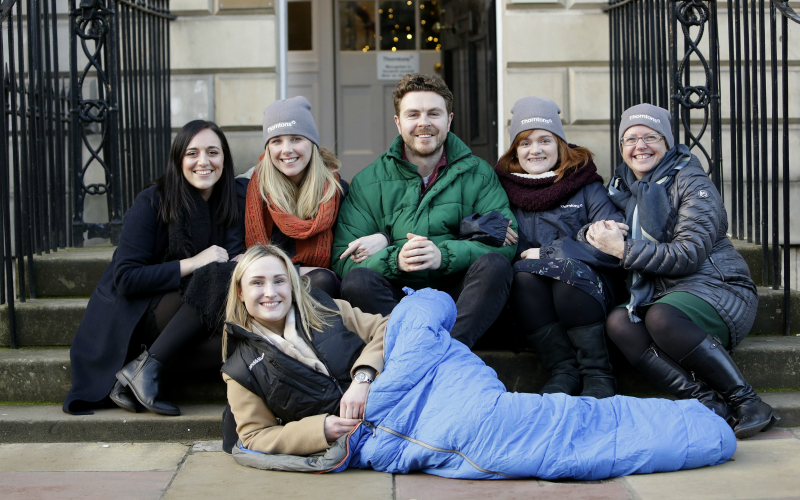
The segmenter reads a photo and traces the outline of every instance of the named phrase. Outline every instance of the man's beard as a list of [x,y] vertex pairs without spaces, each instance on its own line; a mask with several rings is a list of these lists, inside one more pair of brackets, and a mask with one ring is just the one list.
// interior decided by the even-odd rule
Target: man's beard
[[410,137],[403,135],[404,143],[406,148],[406,154],[415,156],[419,158],[426,158],[440,154],[445,141],[443,139],[439,141],[439,135],[437,130],[425,130],[421,133],[430,133],[435,141],[435,143],[430,151],[421,151],[416,149],[414,145],[415,135],[411,135]]

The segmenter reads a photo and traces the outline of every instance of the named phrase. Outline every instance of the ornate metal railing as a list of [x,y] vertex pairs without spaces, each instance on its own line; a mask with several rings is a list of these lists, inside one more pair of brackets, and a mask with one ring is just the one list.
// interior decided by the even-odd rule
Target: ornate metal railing
[[[168,0],[82,0],[76,9],[75,0],[70,0],[71,32],[70,65],[72,93],[70,157],[74,186],[74,213],[72,221],[74,246],[82,246],[84,236],[108,238],[116,245],[122,226],[122,216],[142,187],[160,175],[166,160],[170,142],[169,39],[169,21],[175,18],[169,14]],[[89,222],[84,219],[85,197],[105,195],[109,222]],[[88,182],[87,177],[92,167],[102,169],[103,180]],[[96,96],[86,97],[89,78],[96,78]],[[87,59],[85,66],[79,70],[78,59],[80,55]]]
[[67,225],[71,215],[69,202],[65,150],[67,115],[67,100],[65,86],[59,75],[56,0],[4,0],[0,6],[0,65],[3,75],[0,109],[4,110],[0,133],[4,139],[0,143],[0,222],[3,237],[0,246],[0,304],[7,304],[6,310],[11,346],[16,348],[14,300],[26,301],[26,288],[34,298],[36,287],[29,269],[33,254],[47,253],[71,244]]
[[[69,0],[70,45],[68,86],[61,78],[66,64],[59,65],[59,43],[57,25],[56,0],[1,0],[0,5],[0,65],[4,73],[0,104],[4,114],[0,132],[6,140],[0,142],[0,305],[5,304],[11,347],[16,347],[15,301],[36,297],[36,284],[33,279],[34,256],[70,246],[82,247],[85,237],[105,237],[117,243],[124,213],[142,187],[159,176],[166,161],[170,140],[169,83],[169,20],[168,0],[79,0]],[[104,196],[107,208],[107,222],[89,222],[84,217],[86,196]]]
[[[731,219],[730,231],[736,238],[762,245],[764,261],[762,283],[778,290],[783,275],[784,303],[784,334],[789,334],[790,232],[788,36],[788,21],[800,23],[800,19],[785,0],[728,0],[722,3],[710,0],[611,0],[605,10],[609,15],[611,92],[611,169],[622,161],[616,137],[621,111],[634,104],[648,102],[670,109],[674,136],[680,141],[679,131],[683,131],[683,140],[705,164],[712,179],[728,201]],[[717,17],[717,8],[726,8],[728,23],[728,83],[722,86],[724,74],[720,67],[720,41]],[[727,91],[728,119],[722,120],[722,95]],[[780,266],[779,235],[783,229],[783,270]],[[723,168],[723,148],[730,153],[730,166]],[[723,146],[722,133],[729,130],[730,138]]]

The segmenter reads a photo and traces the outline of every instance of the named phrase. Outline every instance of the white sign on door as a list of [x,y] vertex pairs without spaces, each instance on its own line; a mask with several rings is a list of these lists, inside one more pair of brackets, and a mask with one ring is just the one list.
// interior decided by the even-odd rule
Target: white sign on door
[[377,80],[397,81],[403,76],[407,74],[419,72],[419,54],[416,52],[405,52],[401,53],[385,52],[377,52]]

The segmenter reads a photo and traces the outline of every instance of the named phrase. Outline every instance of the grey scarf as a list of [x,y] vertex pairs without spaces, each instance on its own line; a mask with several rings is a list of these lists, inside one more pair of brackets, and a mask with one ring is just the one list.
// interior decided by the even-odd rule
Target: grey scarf
[[[608,194],[613,203],[626,214],[626,224],[630,227],[628,238],[635,240],[645,240],[653,242],[665,242],[668,230],[674,223],[667,190],[674,180],[675,175],[688,164],[692,156],[687,146],[680,144],[668,151],[655,167],[645,174],[640,181],[636,179],[632,170],[624,163],[617,168],[616,174],[609,183]],[[634,270],[630,270],[628,280],[628,285],[631,295],[627,308],[630,321],[636,324],[642,320],[636,315],[637,306],[652,301],[654,293],[654,282]]]

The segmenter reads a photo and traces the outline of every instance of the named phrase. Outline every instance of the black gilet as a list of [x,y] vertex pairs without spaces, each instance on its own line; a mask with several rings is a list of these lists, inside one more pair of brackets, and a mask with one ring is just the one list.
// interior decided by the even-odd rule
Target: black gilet
[[[227,334],[239,341],[234,352],[220,369],[238,383],[261,398],[283,425],[309,416],[326,413],[338,415],[340,400],[351,381],[350,371],[365,346],[360,337],[346,328],[340,315],[325,318],[330,325],[322,330],[313,330],[310,338],[299,320],[299,313],[295,310],[297,320],[296,327],[299,335],[306,341],[329,372],[329,377],[290,357],[258,335],[231,323],[226,323]],[[339,310],[332,298],[320,290],[312,288],[311,295],[324,306],[334,310]]]

